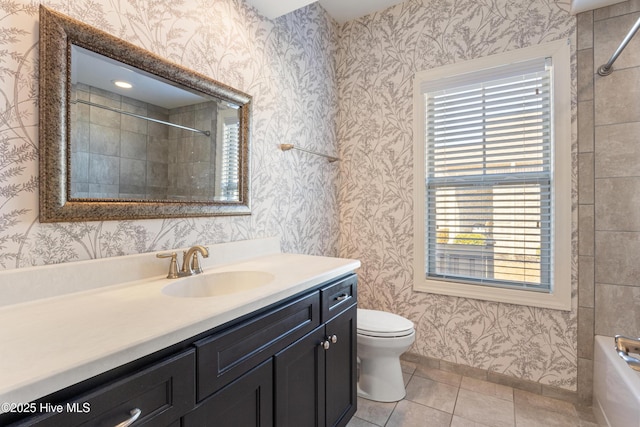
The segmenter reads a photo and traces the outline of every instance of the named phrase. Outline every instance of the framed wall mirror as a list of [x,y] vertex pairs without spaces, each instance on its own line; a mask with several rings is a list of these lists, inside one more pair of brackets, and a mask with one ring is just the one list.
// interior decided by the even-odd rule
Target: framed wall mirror
[[40,222],[111,220],[250,214],[249,192],[249,142],[250,96],[198,73],[165,60],[145,50],[41,5],[40,10]]

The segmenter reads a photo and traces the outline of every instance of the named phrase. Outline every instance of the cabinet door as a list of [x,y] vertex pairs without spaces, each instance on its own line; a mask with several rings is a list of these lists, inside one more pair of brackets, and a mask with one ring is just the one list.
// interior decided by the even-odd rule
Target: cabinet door
[[353,306],[326,323],[326,336],[330,339],[335,336],[335,342],[331,342],[330,347],[326,352],[326,360],[325,364],[326,374],[326,426],[345,426],[355,413],[357,406],[357,393],[356,389],[357,375],[357,367],[356,356],[357,346],[356,305]]
[[275,386],[275,424],[279,427],[325,427],[325,394],[324,381],[325,351],[320,344],[325,339],[324,326],[321,326],[282,351],[276,354],[274,370]]
[[182,427],[273,427],[273,362],[269,359],[223,388],[205,400],[192,411],[183,417]]

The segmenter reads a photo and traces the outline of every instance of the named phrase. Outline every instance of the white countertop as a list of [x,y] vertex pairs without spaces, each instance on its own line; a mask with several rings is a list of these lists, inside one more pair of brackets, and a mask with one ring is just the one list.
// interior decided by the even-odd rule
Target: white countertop
[[0,307],[0,403],[26,403],[192,337],[198,334],[313,287],[333,278],[352,272],[361,265],[357,260],[290,254],[275,253],[213,268],[205,266],[205,274],[227,271],[264,271],[274,275],[272,282],[254,289],[229,295],[206,298],[183,298],[164,295],[161,289],[172,281],[160,275],[144,279]]

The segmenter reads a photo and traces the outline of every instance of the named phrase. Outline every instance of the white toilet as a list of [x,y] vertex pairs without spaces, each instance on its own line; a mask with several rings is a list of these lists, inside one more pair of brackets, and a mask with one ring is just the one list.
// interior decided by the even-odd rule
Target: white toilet
[[406,395],[399,357],[413,344],[415,337],[414,323],[401,316],[384,311],[357,309],[357,349],[359,365],[358,395],[366,399],[383,402],[391,402],[403,399]]

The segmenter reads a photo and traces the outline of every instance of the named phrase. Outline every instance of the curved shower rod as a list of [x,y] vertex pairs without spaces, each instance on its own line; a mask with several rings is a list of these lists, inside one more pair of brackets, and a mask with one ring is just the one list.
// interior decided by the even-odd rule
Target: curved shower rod
[[207,130],[201,130],[158,119],[153,118],[120,109],[107,106],[100,104],[95,103],[80,99],[72,100],[70,102],[75,104],[80,103],[91,106],[126,115],[169,126],[186,130],[193,132],[200,133],[208,137],[211,135],[211,132]]
[[600,66],[597,72],[601,76],[606,76],[612,73],[613,69],[612,68],[613,64],[624,49],[633,37],[640,27],[640,18],[639,18],[625,37],[619,46],[611,57],[607,63]]

